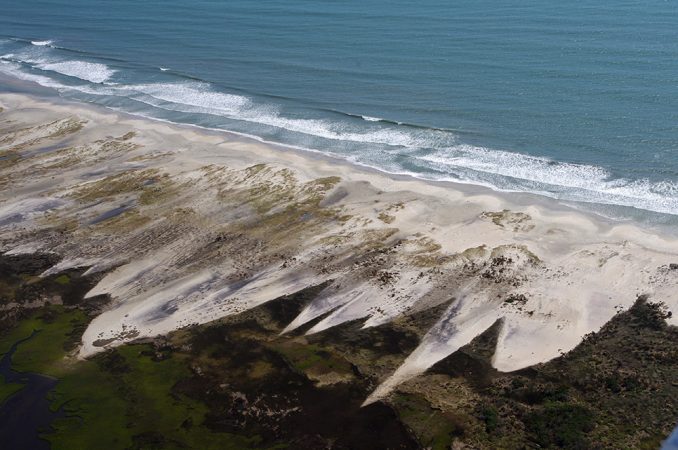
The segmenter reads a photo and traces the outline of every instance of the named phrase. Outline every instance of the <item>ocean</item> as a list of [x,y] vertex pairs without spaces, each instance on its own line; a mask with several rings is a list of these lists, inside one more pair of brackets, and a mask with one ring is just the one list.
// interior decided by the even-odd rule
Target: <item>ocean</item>
[[644,1],[464,0],[455,1],[349,0],[222,0],[109,1],[95,0],[0,0],[0,72],[56,89],[61,96],[151,118],[226,130],[305,150],[320,152],[395,174],[484,185],[497,190],[537,193],[611,217],[670,223],[678,216],[678,2],[653,0]]

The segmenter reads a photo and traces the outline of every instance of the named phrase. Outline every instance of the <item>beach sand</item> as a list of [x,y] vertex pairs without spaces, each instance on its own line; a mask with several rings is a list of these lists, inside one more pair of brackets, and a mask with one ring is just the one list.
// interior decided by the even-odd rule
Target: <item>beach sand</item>
[[[76,267],[89,267],[88,273],[108,272],[88,296],[110,294],[113,303],[92,321],[83,336],[79,356],[85,358],[108,347],[232,315],[311,286],[326,284],[321,293],[288,324],[285,333],[307,324],[310,334],[350,321],[361,320],[366,328],[436,307],[444,312],[396,372],[389,375],[365,402],[381,399],[399,384],[418,375],[500,321],[499,341],[491,364],[500,371],[511,371],[550,360],[574,348],[586,334],[597,331],[617,313],[629,309],[641,294],[678,310],[678,239],[636,224],[611,222],[534,195],[497,193],[482,187],[390,176],[323,156],[282,148],[230,134],[132,117],[101,108],[19,94],[0,93],[0,253],[54,253],[63,258],[45,274]],[[678,324],[675,313],[669,323]]]

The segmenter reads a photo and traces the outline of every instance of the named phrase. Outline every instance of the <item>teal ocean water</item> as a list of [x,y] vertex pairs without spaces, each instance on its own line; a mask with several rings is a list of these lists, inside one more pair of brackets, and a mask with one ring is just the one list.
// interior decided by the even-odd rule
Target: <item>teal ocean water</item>
[[56,89],[62,96],[163,120],[224,129],[299,148],[324,152],[389,172],[433,179],[481,184],[498,190],[533,192],[579,204],[612,216],[665,218],[678,215],[678,2],[648,1],[461,0],[457,1],[347,0],[223,0],[108,1],[96,0],[0,0],[0,71]]

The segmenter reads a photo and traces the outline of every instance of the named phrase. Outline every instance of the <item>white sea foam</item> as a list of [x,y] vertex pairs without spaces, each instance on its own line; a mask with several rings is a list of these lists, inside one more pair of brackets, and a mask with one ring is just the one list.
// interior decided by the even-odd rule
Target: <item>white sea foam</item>
[[419,161],[431,163],[427,167],[443,172],[456,173],[463,181],[476,182],[504,190],[529,191],[536,192],[553,197],[569,200],[627,206],[662,213],[678,215],[678,183],[666,180],[652,183],[648,180],[631,180],[620,178],[613,178],[609,172],[602,167],[553,161],[549,159],[516,153],[471,146],[463,145],[454,148],[442,149],[434,154],[417,157]]
[[50,46],[54,43],[53,42],[52,40],[45,40],[41,41],[31,41],[31,44],[37,46]]
[[73,60],[68,61],[44,63],[40,63],[35,66],[42,70],[47,70],[60,73],[65,75],[94,83],[102,83],[110,78],[116,71],[103,64]]
[[0,71],[8,75],[19,79],[36,83],[46,87],[57,89],[65,88],[65,86],[48,77],[27,73],[21,70],[20,64],[8,61],[0,61]]
[[161,67],[159,67],[160,70],[164,72],[165,71],[171,70],[169,68]]
[[289,131],[337,141],[348,141],[362,143],[368,143],[415,148],[432,145],[441,139],[447,143],[455,139],[452,135],[431,130],[423,133],[418,133],[407,130],[398,130],[391,126],[376,126],[368,128],[360,125],[322,119],[308,119],[287,117],[281,114],[277,108],[271,105],[256,105],[247,97],[213,91],[208,83],[190,82],[188,83],[159,83],[127,86],[122,89],[144,93],[148,97],[133,97],[137,100],[156,106],[177,111],[223,115],[230,118],[280,128]]
[[[435,149],[430,155],[412,157],[426,167],[442,174],[435,178],[446,178],[444,174],[455,174],[462,181],[479,184],[502,190],[529,191],[567,200],[623,205],[663,213],[678,214],[678,186],[670,181],[651,183],[646,180],[633,181],[613,178],[603,167],[554,161],[546,158],[468,145],[453,145],[455,138],[451,133],[437,130],[399,129],[391,125],[358,125],[321,119],[305,119],[285,117],[275,107],[256,104],[244,96],[214,92],[209,84],[192,82],[139,85],[124,87],[147,95],[141,100],[155,106],[180,111],[216,114],[330,140],[366,144],[378,144],[416,149],[424,148]],[[378,161],[377,169],[421,177],[423,175],[401,170],[393,159],[401,150],[392,153],[371,149],[369,154],[355,154],[347,156],[351,161],[376,166],[368,161]]]
[[208,83],[190,82],[188,83],[157,83],[121,86],[118,89],[135,100],[157,107],[170,110],[193,113],[202,113],[233,117],[238,115],[251,101],[245,96],[210,91]]
[[93,83],[102,83],[108,80],[116,71],[104,64],[77,60],[66,60],[57,56],[56,50],[41,41],[41,43],[25,49],[15,54],[4,55],[0,58],[6,59],[10,59],[16,62],[27,64],[36,69],[47,71],[51,71]]
[[[160,109],[189,113],[210,114],[285,130],[290,132],[352,145],[344,157],[353,162],[394,173],[407,174],[421,178],[447,179],[483,185],[504,191],[528,191],[568,200],[627,206],[663,213],[678,215],[678,183],[668,180],[656,182],[613,178],[603,167],[554,161],[546,158],[456,143],[456,137],[450,132],[428,129],[420,129],[386,123],[376,117],[362,116],[363,121],[300,118],[285,116],[279,108],[272,105],[258,104],[246,96],[215,91],[209,83],[199,82],[153,83],[133,85],[92,85],[66,86],[48,77],[26,72],[15,61],[22,61],[42,70],[52,71],[94,83],[102,83],[116,72],[103,64],[80,61],[51,61],[46,53],[52,49],[1,56],[0,70],[7,74],[53,88],[107,96],[127,97]],[[420,173],[406,169],[395,159],[405,156],[425,170]],[[327,143],[304,139],[302,146],[310,148],[328,147]],[[429,152],[421,156],[420,151]]]
[[417,157],[421,160],[431,162],[439,169],[450,169],[459,167],[487,173],[545,184],[549,184],[587,189],[597,186],[602,181],[609,178],[610,174],[605,169],[595,166],[556,162],[546,158],[505,151],[467,145],[458,145],[453,147],[439,150],[435,154]]
[[337,141],[350,141],[360,143],[382,144],[392,146],[413,147],[426,146],[430,144],[409,132],[397,130],[392,127],[362,130],[349,124],[320,119],[299,119],[284,117],[272,109],[260,108],[247,115],[245,119],[251,121],[300,133]]

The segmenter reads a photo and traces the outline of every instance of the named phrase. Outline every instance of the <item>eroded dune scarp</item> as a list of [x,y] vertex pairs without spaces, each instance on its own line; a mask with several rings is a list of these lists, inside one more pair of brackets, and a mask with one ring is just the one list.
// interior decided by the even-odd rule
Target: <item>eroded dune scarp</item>
[[74,106],[41,103],[20,95],[0,95],[0,252],[50,252],[63,257],[47,274],[78,266],[108,273],[88,295],[110,294],[114,302],[90,324],[82,339],[81,358],[138,337],[153,336],[243,311],[310,286],[326,284],[320,293],[286,328],[286,333],[315,320],[307,333],[316,333],[347,321],[362,320],[364,327],[376,326],[402,316],[447,304],[438,320],[402,364],[366,401],[377,400],[403,381],[416,376],[498,322],[502,324],[492,365],[506,372],[551,359],[574,348],[586,334],[599,329],[618,312],[629,308],[641,293],[676,310],[678,300],[678,244],[630,225],[608,225],[577,212],[551,209],[546,205],[520,206],[487,191],[463,191],[463,187],[430,185],[417,181],[400,181],[351,167],[275,149],[223,134],[211,134]]

